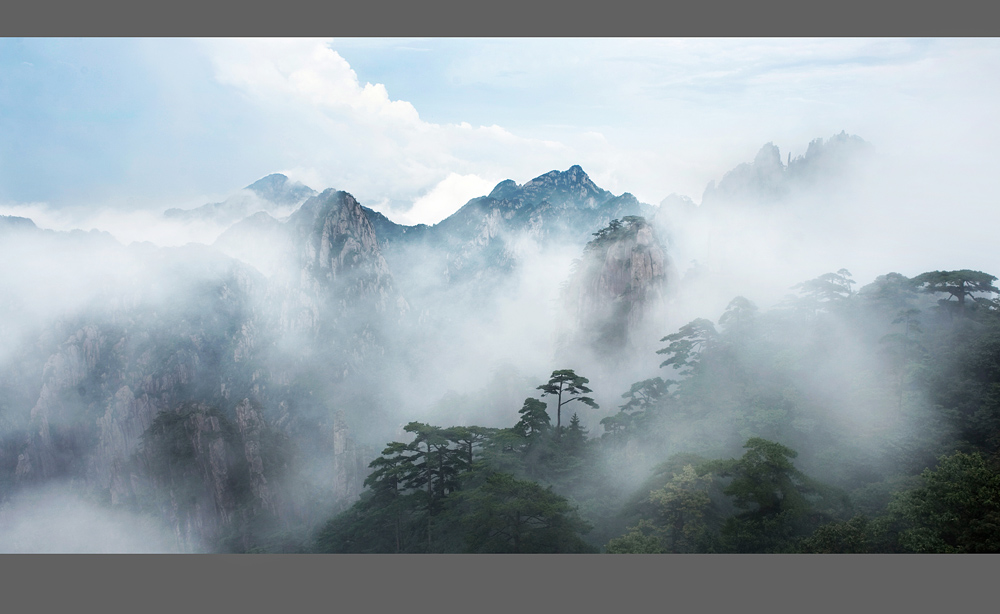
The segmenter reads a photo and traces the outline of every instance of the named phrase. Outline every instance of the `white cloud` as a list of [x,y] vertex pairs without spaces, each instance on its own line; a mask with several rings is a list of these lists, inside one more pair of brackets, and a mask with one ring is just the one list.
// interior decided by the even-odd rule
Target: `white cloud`
[[[66,487],[47,485],[18,493],[0,508],[0,553],[100,554],[175,553],[184,551],[176,541],[169,528],[160,519],[150,515],[133,514],[120,509],[111,509],[92,503]],[[202,550],[200,545],[190,549],[197,552]]]
[[158,211],[145,209],[126,210],[121,208],[104,208],[74,207],[54,208],[45,203],[0,203],[0,214],[29,218],[41,229],[61,231],[94,229],[107,232],[124,245],[137,241],[147,241],[162,246],[178,246],[193,242],[211,244],[227,227],[207,221],[182,221],[163,217]]
[[394,219],[399,223],[411,225],[422,223],[431,225],[441,221],[456,211],[470,199],[488,194],[499,181],[486,180],[474,174],[462,175],[451,173],[428,193],[416,200],[408,211],[394,215]]
[[[272,125],[261,128],[272,129],[286,154],[282,167],[318,191],[331,186],[351,192],[364,204],[386,203],[388,210],[412,220],[428,221],[465,196],[489,183],[481,177],[529,179],[552,167],[554,152],[565,169],[576,162],[577,157],[568,146],[556,141],[522,137],[498,125],[475,126],[457,116],[454,123],[436,124],[422,120],[411,102],[392,99],[384,84],[362,83],[347,61],[331,47],[331,39],[222,39],[202,42],[215,70],[216,80],[241,91],[259,104]],[[408,209],[410,202],[420,207],[415,212]],[[414,194],[427,194],[415,202]]]

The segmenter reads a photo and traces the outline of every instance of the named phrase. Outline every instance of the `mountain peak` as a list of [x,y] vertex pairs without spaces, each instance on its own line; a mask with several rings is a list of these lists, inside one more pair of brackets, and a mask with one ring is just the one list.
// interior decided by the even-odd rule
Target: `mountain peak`
[[578,164],[565,171],[554,170],[533,179],[520,187],[521,197],[530,202],[540,202],[547,199],[551,202],[572,200],[590,208],[612,197],[611,193],[597,186]]
[[781,160],[779,148],[770,141],[763,146],[756,155],[754,161],[754,165],[758,167],[764,167],[779,168],[783,166]]
[[825,141],[821,138],[815,139],[809,143],[806,153],[795,158],[789,156],[787,166],[782,163],[779,148],[769,141],[758,151],[752,163],[743,163],[726,173],[718,183],[710,182],[702,196],[702,204],[725,201],[734,202],[776,202],[785,198],[794,190],[803,188],[818,181],[832,182],[827,185],[832,187],[869,146],[862,138],[842,132]]
[[262,178],[247,186],[245,189],[256,191],[261,191],[270,188],[283,185],[288,182],[288,177],[279,173],[272,173]]
[[37,225],[29,218],[16,216],[0,215],[0,227],[4,227],[14,229],[37,229]]
[[218,223],[228,225],[236,222],[260,210],[278,211],[299,205],[316,194],[314,190],[297,181],[293,181],[283,174],[273,173],[256,181],[220,203],[211,203],[192,209],[171,208],[163,212],[167,218],[213,220]]
[[565,171],[553,170],[538,176],[522,185],[518,184],[509,178],[497,184],[487,197],[497,200],[512,200],[516,198],[524,199],[530,202],[539,202],[553,195],[554,191],[569,189],[577,197],[594,196],[611,197],[610,193],[598,187],[589,177],[580,165],[574,165]]
[[290,180],[287,176],[279,173],[274,173],[264,177],[244,188],[277,205],[289,205],[299,203],[316,194],[314,190],[299,182]]
[[503,200],[508,199],[515,194],[519,186],[512,179],[507,179],[497,184],[488,196],[488,198],[492,198],[498,200]]
[[586,182],[591,183],[589,177],[580,165],[574,165],[565,171],[553,170],[537,177],[528,183],[550,180],[570,182]]

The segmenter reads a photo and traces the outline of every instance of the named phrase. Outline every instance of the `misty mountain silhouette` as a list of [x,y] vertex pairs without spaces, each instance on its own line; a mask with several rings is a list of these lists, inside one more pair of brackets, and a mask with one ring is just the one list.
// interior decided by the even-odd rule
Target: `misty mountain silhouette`
[[259,211],[266,211],[272,214],[281,210],[299,205],[309,198],[316,195],[316,191],[298,182],[291,181],[285,175],[276,173],[262,178],[251,184],[222,202],[208,204],[192,209],[171,208],[164,212],[164,217],[188,221],[213,221],[220,224],[231,224]]
[[860,137],[842,132],[828,139],[817,138],[810,142],[805,153],[793,159],[788,155],[787,165],[782,163],[779,148],[769,142],[760,149],[752,162],[741,164],[725,174],[718,183],[710,182],[703,193],[702,204],[709,206],[726,203],[753,203],[758,204],[781,201],[799,190],[814,187],[818,183],[836,182],[855,164],[859,162],[863,154],[872,146]]

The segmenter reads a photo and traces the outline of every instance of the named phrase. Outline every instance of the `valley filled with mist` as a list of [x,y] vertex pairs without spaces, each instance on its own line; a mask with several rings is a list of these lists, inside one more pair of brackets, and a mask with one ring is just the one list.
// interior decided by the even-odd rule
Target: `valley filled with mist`
[[701,195],[670,194],[657,204],[601,188],[579,165],[503,181],[436,224],[401,225],[342,186],[305,185],[282,174],[269,174],[222,201],[114,223],[107,215],[57,231],[21,215],[0,218],[0,552],[429,553],[998,552],[1000,542],[1000,305],[992,244],[948,255],[909,248],[926,235],[906,231],[908,169],[860,136],[841,133],[814,139],[800,156],[785,155],[772,143],[709,183]]

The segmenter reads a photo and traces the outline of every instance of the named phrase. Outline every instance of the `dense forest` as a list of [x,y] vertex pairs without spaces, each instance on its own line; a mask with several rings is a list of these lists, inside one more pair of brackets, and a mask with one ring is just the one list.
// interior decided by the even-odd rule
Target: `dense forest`
[[[849,271],[843,269],[797,284],[784,302],[764,312],[744,297],[735,297],[715,321],[700,317],[662,338],[658,356],[649,356],[652,377],[634,383],[598,424],[584,425],[575,408],[596,406],[586,374],[557,368],[520,407],[510,406],[510,427],[437,426],[414,421],[405,426],[406,441],[392,441],[371,464],[363,494],[350,508],[332,517],[317,533],[309,550],[322,552],[393,553],[450,552],[519,553],[963,553],[1000,551],[1000,310],[994,276],[973,270],[931,271],[911,278],[891,272],[858,289]],[[616,220],[595,235],[598,243],[622,227]],[[636,467],[644,479],[635,484]]]

